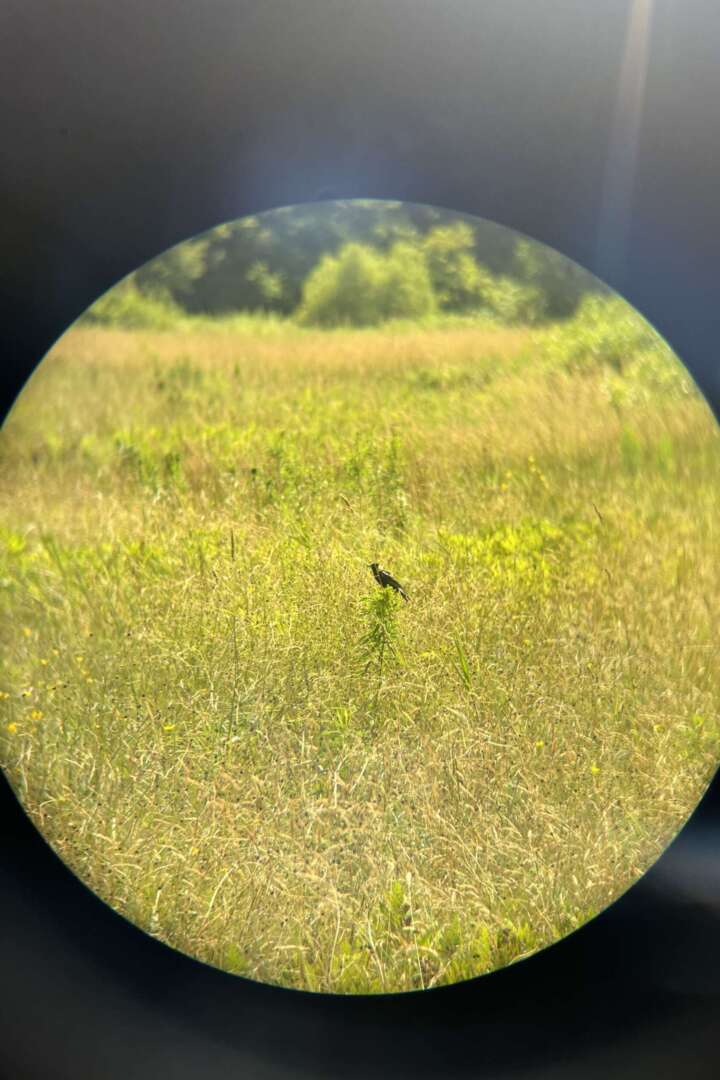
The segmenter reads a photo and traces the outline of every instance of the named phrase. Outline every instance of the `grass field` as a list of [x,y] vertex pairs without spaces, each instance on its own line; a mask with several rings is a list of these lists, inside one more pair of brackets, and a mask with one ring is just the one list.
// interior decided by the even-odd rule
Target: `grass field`
[[[720,439],[709,410],[695,389],[661,356],[582,368],[553,361],[553,332],[466,326],[319,332],[275,325],[260,335],[247,329],[198,326],[161,333],[75,327],[58,343],[19,401],[0,438],[0,608],[2,640],[0,760],[33,821],[77,874],[118,911],[166,942],[223,969],[287,986],[335,992],[378,992],[430,987],[486,972],[536,950],[574,929],[620,894],[653,862],[687,817],[711,778],[720,754],[718,630]],[[366,565],[376,558],[405,584],[410,603],[377,588]]]

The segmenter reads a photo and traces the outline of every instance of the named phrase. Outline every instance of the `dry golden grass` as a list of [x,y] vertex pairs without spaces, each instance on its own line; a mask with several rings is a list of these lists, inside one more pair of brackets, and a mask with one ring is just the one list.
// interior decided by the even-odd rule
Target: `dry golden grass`
[[[662,392],[602,367],[580,376],[539,362],[539,339],[525,330],[301,331],[289,329],[264,338],[214,331],[154,334],[78,329],[66,334],[27,389],[1,436],[0,483],[3,666],[0,758],[34,821],[73,869],[111,905],[160,938],[219,967],[286,985],[341,993],[412,989],[467,978],[527,954],[567,933],[619,895],[658,855],[702,795],[718,759],[718,432],[697,393]],[[391,568],[411,593],[409,605],[376,589],[366,564],[374,558]],[[366,636],[372,631],[391,640],[382,657]]]

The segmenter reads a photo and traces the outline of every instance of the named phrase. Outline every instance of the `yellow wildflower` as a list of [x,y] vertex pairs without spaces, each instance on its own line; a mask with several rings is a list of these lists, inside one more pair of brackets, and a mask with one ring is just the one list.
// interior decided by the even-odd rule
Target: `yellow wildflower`
[[30,718],[33,720],[38,720],[42,719],[44,714],[41,710],[37,709],[33,709],[30,714]]
[[11,734],[12,734],[16,733],[17,729],[17,724],[13,722],[7,724],[7,731]]
[[164,725],[163,726],[163,730],[167,732],[173,731],[176,725],[174,724],[166,724]]
[[600,770],[599,766],[595,763],[594,762],[591,766],[590,770],[591,774],[596,775],[600,772]]

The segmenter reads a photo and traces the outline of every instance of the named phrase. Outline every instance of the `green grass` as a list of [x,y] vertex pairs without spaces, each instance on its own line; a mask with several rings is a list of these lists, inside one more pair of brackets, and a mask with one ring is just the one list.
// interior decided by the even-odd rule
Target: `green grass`
[[[324,333],[275,323],[266,335],[199,325],[158,332],[76,327],[57,344],[18,402],[0,440],[0,759],[31,817],[68,864],[105,900],[156,936],[216,966],[269,982],[332,992],[374,992],[428,987],[471,977],[531,953],[575,928],[618,896],[652,863],[682,824],[711,779],[720,752],[718,623],[720,439],[707,405],[663,353],[649,349],[623,363],[588,362],[566,335],[458,324]],[[376,558],[408,589],[410,603],[378,590],[366,565]]]

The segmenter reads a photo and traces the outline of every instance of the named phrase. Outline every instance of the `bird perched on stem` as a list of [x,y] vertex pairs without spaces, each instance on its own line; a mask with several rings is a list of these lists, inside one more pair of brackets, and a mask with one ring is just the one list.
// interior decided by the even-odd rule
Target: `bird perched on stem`
[[381,568],[377,562],[372,562],[369,566],[377,583],[383,587],[390,587],[401,595],[407,603],[408,597],[405,591],[398,581],[394,578],[386,571]]

